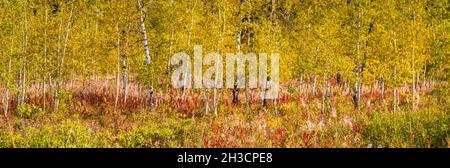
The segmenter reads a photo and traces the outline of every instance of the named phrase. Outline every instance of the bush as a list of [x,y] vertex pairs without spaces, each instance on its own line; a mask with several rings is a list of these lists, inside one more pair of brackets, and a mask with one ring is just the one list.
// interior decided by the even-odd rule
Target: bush
[[38,127],[30,126],[24,128],[20,131],[16,131],[12,133],[6,128],[0,130],[0,146],[3,147],[33,148],[76,148],[97,147],[101,146],[99,136],[100,134],[96,136],[87,126],[77,121],[68,120],[56,125],[50,124],[45,124]]
[[31,105],[24,103],[19,105],[18,105],[17,109],[17,113],[20,117],[27,118],[31,118],[37,114],[42,112],[42,109],[39,107],[35,105]]
[[57,111],[60,112],[67,112],[72,106],[73,94],[71,92],[63,90],[60,90],[59,95],[58,93],[57,98],[59,101],[59,105]]
[[450,131],[449,127],[450,123],[450,116],[445,112],[430,109],[426,111],[409,112],[399,113],[383,114],[377,113],[366,123],[366,127],[363,133],[364,137],[368,143],[374,146],[391,147],[447,147],[447,140],[449,137]]
[[[144,126],[138,127],[126,132],[124,132],[118,135],[118,139],[120,146],[125,147],[183,147],[190,140],[197,138],[201,138],[201,135],[191,135],[199,132],[193,129],[192,120],[184,120],[180,122],[176,120],[170,119],[164,119],[162,123],[157,123],[153,122],[145,124]],[[198,141],[194,141],[194,145],[199,144]]]

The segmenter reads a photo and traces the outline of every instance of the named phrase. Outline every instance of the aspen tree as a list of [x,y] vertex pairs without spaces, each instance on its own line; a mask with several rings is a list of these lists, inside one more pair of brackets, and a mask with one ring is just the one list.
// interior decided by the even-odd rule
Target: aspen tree
[[63,73],[62,69],[63,69],[65,59],[67,51],[68,44],[70,32],[71,30],[72,21],[74,6],[74,5],[72,2],[68,20],[65,31],[64,44],[58,68],[58,74],[57,89],[56,94],[55,109],[57,109],[59,108],[61,87],[63,81],[62,77]]
[[[143,35],[143,42],[145,54],[146,57],[145,64],[148,72],[151,72],[149,71],[151,60],[150,51],[149,49],[148,38],[144,20],[144,16],[143,8],[141,4],[140,0],[137,0],[140,13],[140,18],[141,32]],[[152,81],[150,81],[149,84],[148,88],[149,94],[150,103],[151,111],[155,112],[154,99],[154,93]],[[147,75],[150,76],[150,74]],[[151,80],[150,78],[149,80]]]
[[47,38],[48,20],[48,15],[47,2],[46,0],[44,6],[45,14],[45,20],[44,37],[44,56],[42,72],[43,84],[42,92],[43,100],[43,110],[45,113],[46,109],[46,89],[47,65]]

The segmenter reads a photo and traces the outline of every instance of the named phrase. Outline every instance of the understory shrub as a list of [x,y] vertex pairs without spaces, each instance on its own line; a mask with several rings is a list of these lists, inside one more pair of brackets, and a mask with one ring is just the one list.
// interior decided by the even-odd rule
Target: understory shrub
[[363,134],[367,142],[373,146],[392,147],[412,147],[416,148],[421,147],[440,147],[444,148],[448,146],[447,142],[449,138],[450,132],[449,126],[450,124],[450,115],[445,111],[434,109],[423,110],[414,112],[388,113],[377,113],[366,123],[366,127]]

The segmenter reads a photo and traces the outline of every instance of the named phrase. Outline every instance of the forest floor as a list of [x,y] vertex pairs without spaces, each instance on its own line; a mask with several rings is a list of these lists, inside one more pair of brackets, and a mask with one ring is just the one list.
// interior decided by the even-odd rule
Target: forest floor
[[[231,103],[231,90],[219,90],[217,95],[219,99],[217,110],[218,114],[214,116],[214,95],[212,90],[208,92],[208,114],[206,114],[205,94],[203,90],[190,90],[185,92],[185,99],[180,98],[180,90],[156,91],[154,113],[149,107],[147,92],[143,87],[130,82],[126,102],[121,91],[116,107],[115,102],[115,89],[113,85],[101,81],[88,83],[66,84],[59,97],[60,101],[58,109],[54,109],[54,96],[52,88],[48,89],[46,100],[46,110],[43,110],[43,98],[39,85],[28,88],[26,103],[18,106],[14,99],[10,102],[10,113],[5,117],[0,117],[0,147],[169,147],[203,147],[207,148],[226,147],[314,148],[331,147],[355,147],[359,148],[374,147],[450,147],[450,121],[449,104],[437,104],[436,90],[431,87],[419,87],[420,100],[416,110],[412,110],[411,92],[407,87],[399,88],[398,109],[394,111],[394,100],[392,90],[387,89],[382,93],[380,89],[366,88],[363,93],[360,109],[354,107],[351,90],[343,86],[332,86],[330,98],[327,100],[319,86],[316,95],[312,97],[311,84],[307,83],[301,84],[297,81],[284,83],[279,97],[276,102],[270,101],[267,106],[262,107],[258,89],[250,90],[247,98],[244,90],[240,90],[239,103]],[[3,100],[0,107],[5,108]]]

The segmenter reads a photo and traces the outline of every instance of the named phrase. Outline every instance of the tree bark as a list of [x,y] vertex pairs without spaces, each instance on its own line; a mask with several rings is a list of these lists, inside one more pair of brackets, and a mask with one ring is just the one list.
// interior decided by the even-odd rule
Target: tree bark
[[[123,103],[125,106],[127,102],[128,92],[128,84],[127,86],[128,80],[127,66],[126,53],[125,49],[127,45],[127,44],[126,40],[122,42],[121,53],[121,57],[122,79],[123,99]],[[123,36],[125,36],[125,34],[123,31]]]
[[[412,65],[412,110],[418,109],[417,108],[417,103],[416,101],[418,96],[417,91],[417,87],[416,83],[419,81],[416,82],[416,79],[415,74],[416,76],[415,67],[415,45],[416,40],[414,31],[412,31],[413,36],[412,49],[411,63]],[[413,27],[415,27],[416,15],[415,10],[413,13]]]
[[18,105],[20,105],[24,103],[25,99],[26,89],[25,84],[26,86],[26,65],[25,65],[27,61],[26,62],[27,56],[27,23],[28,25],[27,19],[26,8],[24,8],[28,5],[24,3],[26,2],[22,0],[24,12],[23,29],[23,39],[22,50],[23,48],[22,59],[21,68],[19,78],[20,93],[18,96]]
[[357,25],[357,31],[356,46],[356,50],[355,69],[354,68],[355,74],[355,82],[353,90],[353,97],[355,106],[360,112],[361,105],[360,101],[361,89],[361,72],[360,53],[360,40],[361,18],[360,3],[358,4]]
[[[174,32],[174,28],[172,28],[171,33],[170,44],[169,49],[169,53],[167,65],[167,75],[170,75],[171,67],[171,57],[173,54],[173,46]],[[170,85],[170,80],[168,80],[167,85],[168,92],[170,93],[171,90]]]
[[424,70],[423,77],[422,86],[423,88],[427,88],[427,84],[426,86],[427,83],[426,81],[427,81],[426,75],[427,71],[427,64],[425,61]]
[[[396,112],[397,112],[398,106],[398,90],[396,85],[397,79],[397,67],[396,62],[394,62],[393,75],[394,80],[393,97],[393,111]],[[394,56],[394,61],[396,61],[397,54],[397,50],[396,35],[395,30],[394,30],[393,34],[393,38]],[[395,27],[395,22],[394,24],[394,29]]]
[[45,4],[45,21],[44,38],[44,57],[43,70],[42,76],[43,74],[43,89],[42,93],[43,97],[43,110],[45,113],[46,109],[46,89],[47,65],[47,38],[48,20],[48,13],[47,4]]
[[117,36],[117,67],[116,71],[115,88],[115,100],[114,109],[117,114],[117,107],[119,99],[120,79],[120,32],[118,23],[116,24]]
[[206,115],[209,114],[209,109],[210,111],[209,106],[209,95],[210,91],[211,90],[207,89],[205,91],[205,99],[204,97],[205,101],[204,100],[205,104],[205,113]]
[[[167,75],[170,75],[171,67],[171,57],[173,54],[173,50],[174,34],[174,27],[173,20],[171,20],[171,35],[170,39],[169,54],[167,64]],[[170,80],[168,80],[167,85],[167,89],[170,95],[171,91],[170,84]],[[173,0],[171,0],[170,3],[170,7],[173,8]],[[173,18],[173,11],[171,11],[170,14],[170,18]]]
[[151,111],[154,112],[156,111],[154,103],[153,86],[152,81],[150,77],[150,65],[151,61],[150,52],[148,45],[148,39],[146,30],[145,26],[143,9],[141,4],[140,0],[138,0],[138,4],[140,13],[140,20],[141,30],[143,34],[144,39],[143,40],[144,48],[146,57],[146,61],[145,64],[148,72],[149,82],[149,88],[148,86],[149,91],[149,95]]
[[[221,6],[219,6],[218,15],[219,21],[222,20],[222,25],[220,29],[220,45],[217,50],[218,50],[218,53],[221,53],[220,47],[222,47],[224,42],[223,37],[223,35],[225,31],[225,15],[222,15],[221,8]],[[218,114],[219,99],[217,85],[218,87],[218,78],[215,79],[214,92],[213,104],[214,108],[214,115],[217,116]],[[216,72],[218,72],[218,69],[216,69]],[[218,66],[215,67],[218,68]],[[222,19],[223,16],[223,21]]]
[[325,95],[326,107],[326,113],[329,113],[331,111],[330,100],[331,92],[331,88],[329,79],[327,79],[326,84],[326,91]]
[[316,96],[316,77],[314,74],[312,85],[312,97],[315,98]]
[[[236,37],[237,45],[237,52],[240,53],[241,51],[241,47],[242,41],[241,43],[242,37],[242,27],[243,21],[241,15],[242,9],[241,9],[244,2],[245,1],[240,1],[239,10],[239,14],[238,12],[239,18],[239,26]],[[238,97],[239,95],[239,89],[237,85],[237,81],[235,81],[234,87],[232,91],[232,102],[233,104],[237,104],[239,101]],[[240,60],[235,60],[238,61]],[[230,72],[233,73],[235,72]]]
[[11,72],[11,69],[12,59],[10,55],[9,59],[8,68],[8,77],[6,82],[5,95],[5,99],[4,116],[6,117],[8,113],[9,107],[9,90],[10,80],[9,76]]
[[60,62],[59,64],[58,73],[58,77],[56,94],[55,109],[58,109],[59,107],[59,103],[60,99],[59,96],[62,83],[62,68],[64,65],[64,61],[66,54],[68,43],[71,27],[72,20],[74,7],[74,6],[73,2],[72,5],[69,17],[66,28],[66,32],[65,37],[63,49]]
[[267,92],[268,94],[270,84],[268,78],[263,82],[264,87],[263,85],[263,90],[264,94],[263,92],[262,105],[263,107],[267,107],[268,103],[267,105]]

